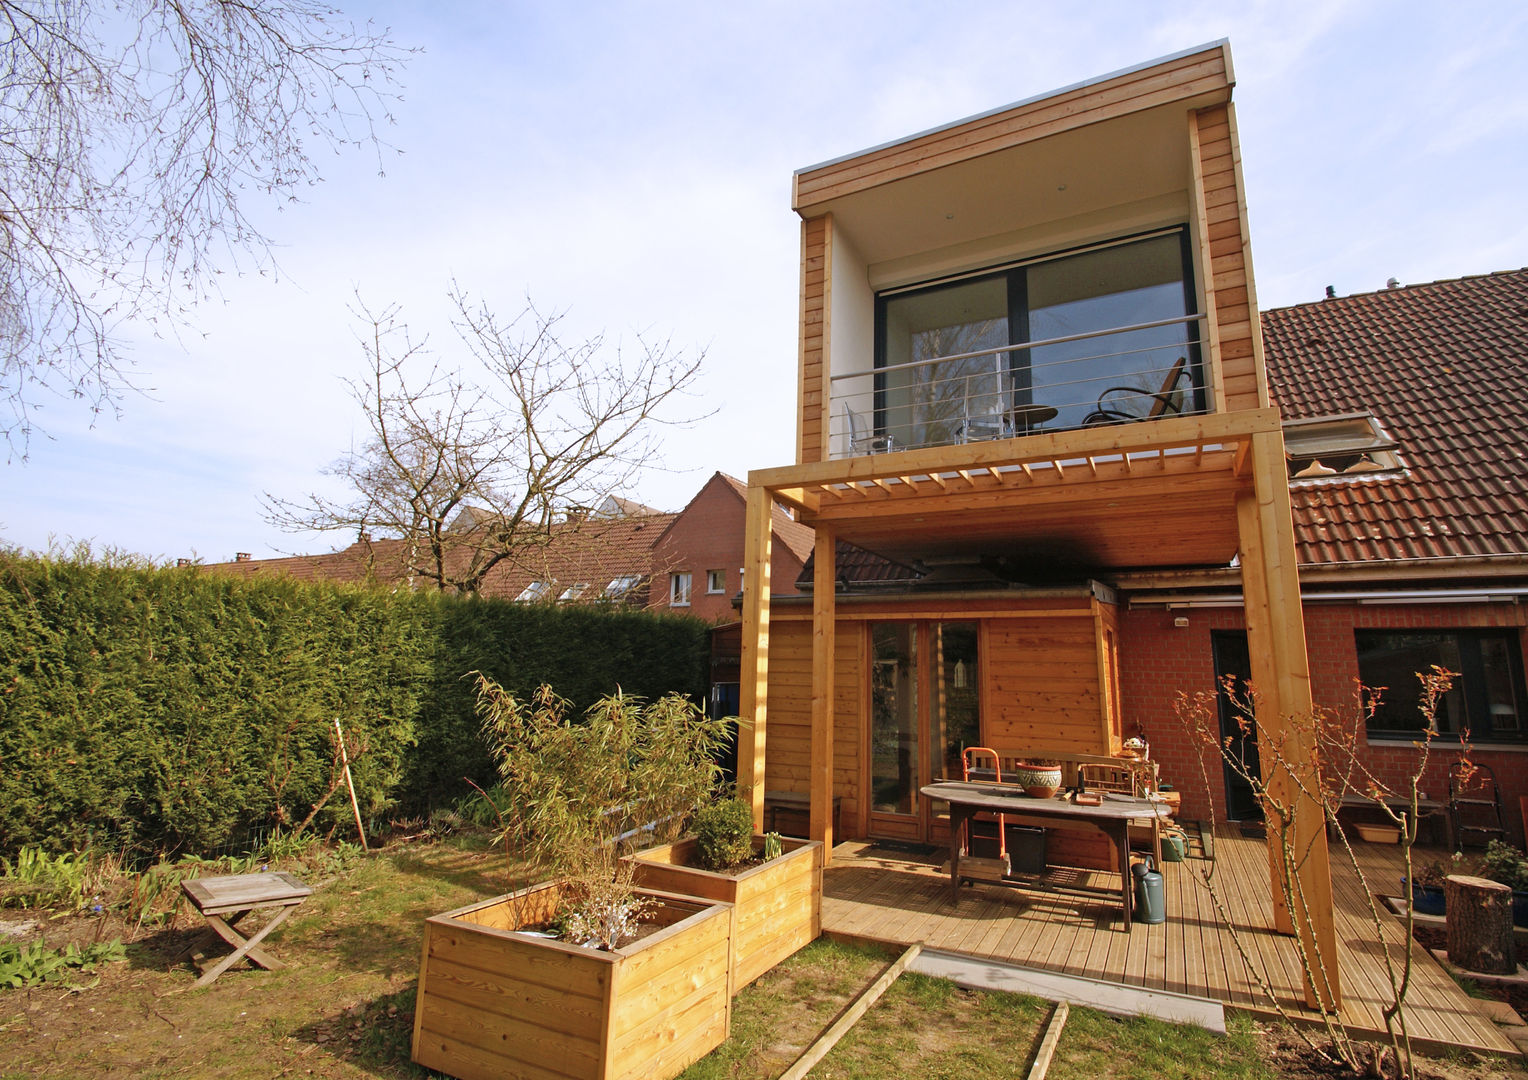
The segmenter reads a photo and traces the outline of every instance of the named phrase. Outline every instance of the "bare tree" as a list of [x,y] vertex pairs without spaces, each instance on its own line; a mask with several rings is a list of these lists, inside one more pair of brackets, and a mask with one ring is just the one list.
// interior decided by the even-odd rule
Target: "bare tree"
[[246,201],[290,202],[319,177],[309,147],[371,144],[381,154],[376,124],[387,120],[398,67],[406,54],[383,32],[353,27],[320,0],[0,0],[0,350],[0,393],[11,411],[0,423],[10,454],[26,455],[37,412],[47,397],[79,398],[94,412],[115,408],[131,382],[119,330],[130,319],[173,328],[213,289],[219,272],[270,265],[269,240],[251,219]]
[[489,571],[506,560],[532,566],[559,522],[575,521],[610,495],[629,490],[643,470],[657,463],[660,427],[695,419],[669,417],[670,400],[684,395],[698,377],[704,354],[640,340],[631,352],[607,344],[601,335],[569,343],[558,335],[562,314],[545,314],[530,303],[508,323],[453,286],[454,330],[464,351],[463,365],[445,365],[411,337],[396,305],[375,314],[358,302],[370,375],[348,384],[370,427],[368,438],[326,471],[345,480],[352,494],[340,500],[313,493],[299,502],[266,495],[267,520],[291,531],[347,531],[380,547],[373,562],[379,573],[420,579],[442,590],[476,593]]

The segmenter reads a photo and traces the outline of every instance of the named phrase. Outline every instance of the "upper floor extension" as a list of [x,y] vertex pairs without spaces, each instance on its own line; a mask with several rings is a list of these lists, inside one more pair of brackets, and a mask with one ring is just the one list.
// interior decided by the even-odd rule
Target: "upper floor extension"
[[792,204],[802,219],[801,308],[797,464],[1268,407],[1269,401],[1258,333],[1227,42],[1217,42],[796,172]]

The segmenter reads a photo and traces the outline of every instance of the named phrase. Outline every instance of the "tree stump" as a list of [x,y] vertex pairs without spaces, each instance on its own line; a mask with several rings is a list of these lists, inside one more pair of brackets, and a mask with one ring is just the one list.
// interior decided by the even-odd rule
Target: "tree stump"
[[1447,928],[1447,954],[1450,962],[1463,969],[1494,974],[1514,974],[1516,970],[1513,942],[1511,890],[1508,886],[1479,877],[1450,874],[1445,880]]

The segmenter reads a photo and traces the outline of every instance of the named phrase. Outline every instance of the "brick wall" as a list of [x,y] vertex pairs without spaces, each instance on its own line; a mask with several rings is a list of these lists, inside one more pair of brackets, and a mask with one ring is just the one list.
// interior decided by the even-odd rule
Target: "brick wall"
[[[740,569],[744,564],[746,508],[743,498],[719,475],[715,475],[686,507],[654,549],[651,608],[684,612],[712,623],[732,621],[740,617],[732,602],[742,589]],[[804,565],[776,536],[771,563],[771,593],[795,595],[794,584]],[[670,608],[670,576],[678,571],[691,573],[691,602],[689,607]],[[707,594],[707,571],[722,570],[725,579],[722,593]]]
[[[1183,792],[1183,817],[1206,819],[1211,796],[1220,821],[1226,816],[1223,768],[1212,747],[1198,745],[1174,705],[1179,693],[1214,692],[1215,678],[1210,636],[1214,630],[1244,630],[1241,609],[1139,609],[1121,613],[1121,683],[1126,734],[1139,730],[1150,740],[1153,757],[1161,763],[1161,776]],[[1358,671],[1354,629],[1430,629],[1523,627],[1528,621],[1517,604],[1372,605],[1306,604],[1305,616],[1313,698],[1318,705],[1352,712]],[[1509,836],[1521,847],[1524,829],[1517,799],[1528,794],[1528,747],[1521,749],[1474,748],[1471,758],[1494,769],[1501,787]],[[1417,750],[1407,743],[1372,742],[1360,745],[1360,756],[1383,782],[1401,786],[1414,768]],[[1430,764],[1420,786],[1431,798],[1447,799],[1446,770],[1457,745],[1446,736],[1434,743]],[[1208,776],[1209,793],[1197,762],[1202,756]],[[1175,628],[1174,618],[1188,618],[1188,627]]]

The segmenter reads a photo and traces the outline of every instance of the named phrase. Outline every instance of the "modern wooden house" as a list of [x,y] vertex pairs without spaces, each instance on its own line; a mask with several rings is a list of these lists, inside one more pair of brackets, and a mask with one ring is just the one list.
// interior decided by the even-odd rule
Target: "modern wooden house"
[[[930,779],[957,774],[959,747],[976,743],[1012,757],[1117,754],[1124,738],[1117,574],[1237,568],[1254,672],[1268,720],[1309,711],[1311,696],[1281,420],[1266,382],[1241,177],[1229,46],[1222,41],[797,172],[793,205],[803,221],[796,463],[750,472],[744,608],[741,781],[751,783],[760,820],[766,790],[809,795],[813,838],[833,842],[833,800],[845,835],[939,841],[945,811],[918,793]],[[783,503],[816,531],[811,602],[771,601],[771,512]],[[1316,917],[1293,928],[1334,957],[1325,839],[1318,810],[1302,815],[1303,890]],[[841,540],[921,571],[919,587],[839,595],[835,557]]]

